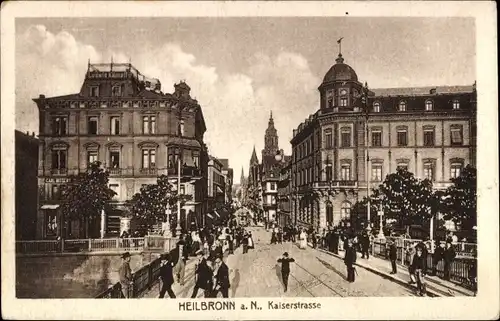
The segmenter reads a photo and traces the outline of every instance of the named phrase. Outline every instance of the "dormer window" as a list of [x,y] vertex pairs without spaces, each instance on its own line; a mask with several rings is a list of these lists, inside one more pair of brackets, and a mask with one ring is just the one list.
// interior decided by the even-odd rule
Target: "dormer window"
[[114,85],[112,88],[112,96],[115,97],[120,97],[121,95],[121,86],[119,85]]
[[399,104],[398,109],[401,113],[402,112],[406,111],[406,102],[404,101],[400,101]]
[[376,112],[380,112],[380,108],[381,106],[380,102],[375,102],[373,105],[373,111]]
[[458,99],[454,99],[456,100],[453,100],[452,104],[453,108],[453,110],[457,110],[460,109],[460,103]]
[[99,87],[97,86],[91,86],[90,89],[90,97],[99,97]]
[[426,100],[425,105],[425,110],[428,111],[432,111],[433,109],[433,101],[431,100]]

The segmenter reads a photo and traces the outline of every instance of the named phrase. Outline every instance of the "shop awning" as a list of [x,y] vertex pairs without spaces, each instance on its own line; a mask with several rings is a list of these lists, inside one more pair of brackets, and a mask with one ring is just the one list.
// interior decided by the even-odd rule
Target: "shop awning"
[[49,209],[53,210],[59,208],[60,205],[58,204],[44,204],[46,205],[42,205],[41,208],[42,209]]

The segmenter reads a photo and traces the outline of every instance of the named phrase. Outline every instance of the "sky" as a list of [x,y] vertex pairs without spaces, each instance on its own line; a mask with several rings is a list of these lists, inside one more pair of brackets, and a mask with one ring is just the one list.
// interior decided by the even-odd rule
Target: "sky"
[[250,156],[255,145],[259,159],[271,110],[279,136],[279,144],[286,154],[291,154],[290,141],[293,129],[319,108],[318,86],[338,55],[337,39],[343,36],[342,51],[345,62],[354,68],[361,82],[367,82],[370,88],[458,85],[470,85],[476,80],[475,51],[475,27],[473,18],[433,18],[301,17],[175,18],[16,18],[16,129],[38,133],[38,110],[32,99],[40,95],[55,96],[79,92],[89,60],[94,63],[101,62],[130,62],[146,76],[160,79],[163,92],[173,92],[173,84],[185,80],[191,88],[191,94],[201,104],[207,127],[205,138],[210,154],[219,158],[228,158],[230,167],[234,169],[234,182],[239,183],[242,167],[247,175]]

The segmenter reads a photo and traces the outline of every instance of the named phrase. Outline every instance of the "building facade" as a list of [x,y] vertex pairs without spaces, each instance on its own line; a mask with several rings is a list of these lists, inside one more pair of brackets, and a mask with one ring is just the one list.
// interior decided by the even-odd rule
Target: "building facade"
[[291,182],[291,159],[287,156],[284,161],[284,163],[280,170],[279,182],[278,183],[278,200],[277,219],[278,225],[282,227],[287,226],[292,223],[291,216],[292,203]]
[[37,211],[38,209],[38,188],[37,177],[39,140],[35,136],[35,134],[24,133],[16,130],[15,133],[15,220],[16,240],[31,240],[36,238]]
[[[51,238],[59,236],[74,238],[95,236],[97,231],[90,231],[91,235],[84,235],[79,221],[66,221],[59,209],[60,187],[68,182],[70,176],[85,172],[90,162],[99,161],[110,173],[109,187],[117,193],[114,200],[114,210],[104,214],[106,230],[110,235],[118,233],[120,217],[127,214],[123,204],[147,184],[154,184],[159,175],[167,175],[177,187],[178,170],[180,166],[181,186],[180,193],[192,195],[192,199],[184,205],[181,211],[181,220],[187,220],[186,215],[194,215],[198,221],[202,219],[207,186],[207,168],[208,158],[206,146],[203,139],[206,128],[201,106],[190,95],[190,88],[184,81],[174,85],[174,93],[162,93],[160,81],[146,77],[130,64],[89,64],[80,93],[49,98],[42,95],[34,100],[38,106],[40,123],[39,128],[40,138],[38,176],[40,207],[38,213],[38,234],[42,238]],[[46,228],[51,221],[51,228]]]
[[223,166],[222,167],[222,175],[224,176],[225,180],[225,192],[224,190],[225,198],[225,203],[228,204],[232,202],[233,196],[233,169],[229,167],[229,160],[227,159],[219,159]]
[[217,209],[221,207],[225,204],[225,189],[226,191],[225,182],[226,182],[225,177],[223,174],[223,164],[220,160],[213,156],[209,156],[208,169],[208,188],[207,201],[208,207],[207,209],[208,213],[213,213]]
[[293,220],[299,225],[320,228],[336,225],[343,219],[349,218],[352,205],[367,195],[367,188],[375,188],[384,180],[386,175],[395,172],[398,167],[405,167],[417,177],[431,179],[435,188],[445,188],[451,184],[450,179],[459,175],[462,168],[468,164],[475,165],[476,153],[476,85],[439,87],[370,89],[359,81],[355,70],[345,63],[340,53],[335,63],[326,74],[319,88],[320,106],[316,113],[310,116],[293,131],[291,176],[293,204]]

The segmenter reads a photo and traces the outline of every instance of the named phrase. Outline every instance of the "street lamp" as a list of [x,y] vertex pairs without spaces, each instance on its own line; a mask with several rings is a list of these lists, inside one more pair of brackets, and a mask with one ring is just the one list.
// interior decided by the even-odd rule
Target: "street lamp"
[[383,221],[384,213],[382,205],[382,202],[380,198],[379,199],[379,209],[378,214],[380,218],[380,224],[378,238],[381,239],[385,239],[385,236],[383,230]]
[[365,144],[366,158],[365,169],[367,185],[366,184],[367,196],[367,219],[368,223],[366,228],[368,232],[371,231],[371,222],[370,218],[371,214],[371,203],[369,195],[370,193],[370,189],[371,181],[370,183],[369,160],[369,148],[368,137],[369,139],[368,130],[369,130],[368,123],[368,118],[369,114],[368,109],[368,86],[366,82],[364,88],[363,86],[363,91],[361,99],[362,99],[362,103],[364,108],[365,116],[365,124],[364,128],[365,132]]
[[282,156],[280,150],[277,150],[276,152],[275,159],[277,162],[281,162],[282,158]]
[[179,156],[178,161],[178,168],[177,195],[177,219],[176,236],[180,238],[181,226],[181,220],[180,216],[181,206],[180,194],[181,186],[181,160]]

